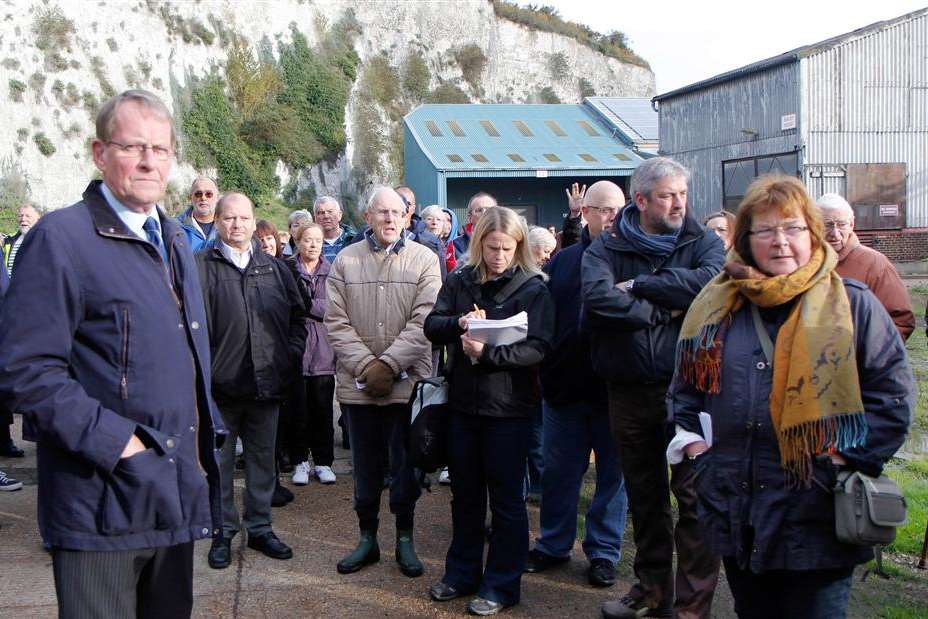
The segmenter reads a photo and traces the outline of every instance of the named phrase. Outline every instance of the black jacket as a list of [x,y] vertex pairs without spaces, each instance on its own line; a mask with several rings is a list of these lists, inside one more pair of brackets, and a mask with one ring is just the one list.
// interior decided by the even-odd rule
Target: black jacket
[[[724,260],[724,245],[712,231],[707,231],[687,213],[676,247],[666,258],[659,259],[638,252],[622,234],[619,225],[621,217],[616,217],[612,229],[595,240],[584,254],[582,266],[583,295],[585,328],[590,330],[593,367],[606,381],[622,384],[668,384],[673,374],[676,342],[685,311],[704,285],[721,270]],[[620,292],[614,285],[631,279],[635,281],[631,293]],[[670,314],[673,310],[681,310],[675,317]]]
[[281,261],[264,253],[254,243],[252,259],[243,273],[221,253],[218,244],[196,253],[207,316],[213,369],[212,393],[218,401],[241,399],[279,400],[285,397],[287,387],[299,375],[306,338],[305,313],[303,299],[288,267]]
[[[712,416],[713,446],[696,460],[699,517],[705,541],[715,553],[736,558],[741,567],[753,571],[827,569],[852,566],[872,558],[871,549],[839,543],[835,535],[834,488],[837,473],[830,461],[814,461],[813,480],[809,487],[788,488],[768,407],[773,373],[763,365],[764,357],[747,304],[731,318],[722,347],[721,389],[717,394],[702,393],[677,377],[672,384],[670,404],[675,424],[701,435],[699,413],[704,410]],[[904,344],[885,309],[862,283],[844,279],[852,314],[859,383],[869,431],[864,445],[841,453],[852,469],[878,477],[885,463],[903,443],[915,404],[916,391]],[[773,341],[787,316],[788,306],[760,310],[762,321]]]
[[[538,366],[549,351],[554,324],[554,312],[549,292],[540,277],[532,277],[500,305],[490,301],[508,282],[516,272],[512,269],[499,278],[481,285],[476,280],[476,270],[468,266],[451,273],[440,290],[435,306],[425,321],[424,330],[426,337],[434,343],[448,345],[449,357],[446,373],[450,386],[449,401],[454,412],[495,417],[531,417],[540,400]],[[473,309],[474,304],[485,310],[488,319],[504,319],[523,311],[528,313],[528,333],[525,340],[511,345],[485,346],[478,363],[473,364],[464,353],[460,339],[462,332],[457,320]]]
[[545,270],[550,277],[548,285],[554,304],[556,317],[552,349],[543,362],[540,375],[543,394],[546,401],[556,407],[581,402],[605,405],[607,400],[605,384],[593,371],[590,355],[589,333],[579,330],[581,307],[581,266],[583,255],[591,243],[588,227],[584,227],[580,235],[580,241],[558,252],[546,266]]

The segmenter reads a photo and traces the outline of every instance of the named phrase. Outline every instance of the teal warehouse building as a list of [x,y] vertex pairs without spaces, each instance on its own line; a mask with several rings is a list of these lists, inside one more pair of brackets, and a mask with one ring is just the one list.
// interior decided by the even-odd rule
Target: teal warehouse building
[[580,104],[429,104],[418,106],[405,117],[405,183],[415,190],[419,206],[436,204],[453,209],[463,221],[469,197],[482,190],[493,194],[501,205],[513,208],[533,224],[559,226],[567,209],[565,190],[573,182],[589,185],[599,180],[611,180],[627,191],[629,178],[639,164],[651,154],[638,148],[623,128],[601,112],[601,102],[586,101]]

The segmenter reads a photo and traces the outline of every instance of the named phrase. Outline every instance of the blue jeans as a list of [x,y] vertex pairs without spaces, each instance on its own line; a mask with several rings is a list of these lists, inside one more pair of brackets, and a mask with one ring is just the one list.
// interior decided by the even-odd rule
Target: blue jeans
[[[532,422],[531,418],[496,418],[468,414],[452,413],[449,418],[448,437],[448,455],[452,494],[452,541],[447,553],[443,582],[465,593],[476,592],[481,597],[509,606],[519,603],[521,579],[528,552],[528,520],[523,493],[527,454]],[[485,522],[488,494],[490,503],[492,533],[484,567],[483,561],[486,536]]]
[[623,479],[610,429],[608,410],[604,403],[600,408],[584,402],[556,408],[545,402],[543,406],[544,441],[543,449],[546,466],[544,472],[540,523],[541,527],[540,537],[536,541],[535,549],[554,557],[563,558],[569,556],[576,536],[578,503],[583,477],[588,468],[591,450],[596,455],[596,486],[593,499],[587,511],[583,549],[588,559],[603,558],[615,563],[619,562],[627,511],[627,501]]
[[788,570],[775,570],[759,574],[740,568],[732,557],[723,557],[726,575],[734,598],[735,610],[740,619],[786,619],[796,617],[807,619],[841,619],[845,617],[852,583],[853,567],[830,569],[798,571]]

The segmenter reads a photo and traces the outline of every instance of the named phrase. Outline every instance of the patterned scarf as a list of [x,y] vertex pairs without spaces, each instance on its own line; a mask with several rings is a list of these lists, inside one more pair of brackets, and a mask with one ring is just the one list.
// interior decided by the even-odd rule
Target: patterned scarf
[[633,202],[622,209],[619,224],[619,228],[623,236],[641,253],[660,258],[669,255],[676,246],[679,236],[680,229],[671,234],[659,235],[648,234],[640,228],[640,211]]
[[[694,301],[685,317],[677,346],[676,363],[678,375],[702,392],[719,393],[723,339],[719,331],[723,322],[744,306],[745,301],[767,308],[797,300],[777,335],[774,350],[772,386],[770,396],[770,416],[777,438],[783,467],[791,483],[799,482],[808,485],[812,474],[812,456],[847,449],[865,444],[867,430],[857,371],[853,324],[847,294],[840,276],[834,271],[838,256],[828,244],[814,251],[809,262],[790,274],[771,277],[760,276],[752,269],[741,268],[747,277],[735,278],[727,273],[739,271],[728,267],[706,285]],[[728,260],[744,267],[743,262],[732,249]]]

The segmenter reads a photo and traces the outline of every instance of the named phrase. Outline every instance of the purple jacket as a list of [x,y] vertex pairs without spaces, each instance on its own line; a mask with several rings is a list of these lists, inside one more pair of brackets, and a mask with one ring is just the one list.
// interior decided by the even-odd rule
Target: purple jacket
[[304,376],[335,375],[335,354],[328,340],[328,335],[323,320],[328,307],[328,300],[326,290],[326,282],[331,266],[321,255],[315,273],[308,273],[299,257],[290,258],[286,261],[291,268],[296,279],[301,283],[300,288],[305,295],[304,302],[308,309],[306,321],[307,335],[305,351],[304,350],[302,372]]

